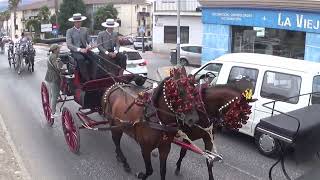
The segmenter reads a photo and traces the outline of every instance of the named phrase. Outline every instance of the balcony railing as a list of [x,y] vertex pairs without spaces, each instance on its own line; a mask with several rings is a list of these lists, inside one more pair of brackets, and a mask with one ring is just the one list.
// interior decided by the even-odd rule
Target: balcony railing
[[[177,0],[158,0],[153,3],[155,3],[154,8],[155,8],[155,12],[172,11],[177,11]],[[195,12],[199,10],[200,5],[198,0],[180,0],[180,6],[181,12]]]

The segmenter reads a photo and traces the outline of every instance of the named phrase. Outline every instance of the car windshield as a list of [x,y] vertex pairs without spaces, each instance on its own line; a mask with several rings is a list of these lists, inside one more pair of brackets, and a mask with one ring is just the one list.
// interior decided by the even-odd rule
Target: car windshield
[[128,60],[141,60],[142,58],[138,52],[126,52],[126,54],[128,58]]

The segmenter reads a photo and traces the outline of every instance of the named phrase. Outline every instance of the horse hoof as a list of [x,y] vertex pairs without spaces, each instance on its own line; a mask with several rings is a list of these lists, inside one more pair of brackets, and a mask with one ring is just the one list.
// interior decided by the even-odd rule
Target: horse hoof
[[136,177],[139,179],[144,179],[145,178],[145,174],[142,172],[138,172],[137,174],[136,172]]
[[125,164],[123,165],[125,172],[130,173],[131,173],[131,169],[129,165],[127,164]]
[[175,171],[175,175],[178,176],[180,176],[180,170],[176,169]]

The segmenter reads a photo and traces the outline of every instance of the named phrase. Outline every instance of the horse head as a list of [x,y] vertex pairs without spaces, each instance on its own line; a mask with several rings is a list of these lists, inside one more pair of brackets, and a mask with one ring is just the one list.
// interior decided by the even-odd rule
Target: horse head
[[245,86],[243,83],[248,83],[244,81],[240,82],[236,82],[239,84],[216,85],[218,86],[208,87],[204,88],[202,93],[203,95],[203,102],[207,113],[210,119],[217,119],[222,121],[217,122],[228,128],[234,129],[238,129],[242,127],[242,125],[246,123],[251,113],[251,106],[248,104],[257,100],[252,98],[252,89],[243,90]]
[[[163,111],[159,111],[159,119],[164,122],[168,124],[186,124],[191,126],[199,120],[199,116],[197,110],[197,108],[193,101],[194,101],[195,97],[195,81],[192,76],[188,76],[184,68],[177,69],[171,69],[170,73],[170,77],[163,80],[157,88],[159,92],[157,96],[158,100],[156,104],[157,107]],[[168,112],[170,113],[163,113]]]

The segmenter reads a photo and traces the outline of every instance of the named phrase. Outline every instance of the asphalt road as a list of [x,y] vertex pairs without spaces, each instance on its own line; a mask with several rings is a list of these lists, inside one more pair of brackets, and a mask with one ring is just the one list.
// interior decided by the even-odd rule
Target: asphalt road
[[[59,180],[66,179],[70,180],[91,179],[101,179],[120,180],[135,179],[134,172],[144,170],[144,164],[140,152],[139,146],[131,139],[125,135],[122,140],[122,148],[134,173],[129,174],[123,170],[121,164],[117,163],[114,151],[115,149],[109,132],[98,132],[86,130],[80,131],[81,144],[80,155],[75,155],[71,153],[66,145],[63,134],[60,120],[57,118],[53,128],[49,128],[46,124],[42,109],[40,93],[40,85],[44,78],[46,67],[46,48],[41,47],[37,47],[37,55],[36,59],[35,72],[32,74],[25,71],[19,76],[14,70],[9,68],[6,55],[0,55],[0,112],[11,135],[11,137],[26,167],[33,179],[50,179]],[[275,160],[260,155],[255,148],[253,139],[246,136],[230,132],[217,133],[215,140],[218,151],[224,156],[224,163],[217,163],[214,167],[214,176],[220,180],[243,180],[268,179],[268,170]],[[179,154],[179,148],[172,144],[172,149],[167,164],[167,179],[193,180],[208,179],[205,161],[202,157],[190,152],[186,156],[181,169],[182,175],[178,177],[174,175],[175,164]],[[143,55],[148,60],[149,76],[155,78],[155,70],[161,66],[169,65],[169,61],[167,55],[157,55],[149,52]],[[295,178],[311,168],[314,162],[300,164],[296,164],[290,159],[287,164],[289,174]],[[159,166],[159,162],[157,158],[152,158],[153,163],[154,173],[149,179],[160,179]],[[280,168],[276,168],[273,179],[280,180],[285,178],[281,173]],[[65,105],[75,112],[79,106],[71,101]],[[201,140],[195,143],[203,147]],[[99,119],[98,114],[93,117]]]

